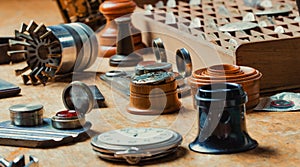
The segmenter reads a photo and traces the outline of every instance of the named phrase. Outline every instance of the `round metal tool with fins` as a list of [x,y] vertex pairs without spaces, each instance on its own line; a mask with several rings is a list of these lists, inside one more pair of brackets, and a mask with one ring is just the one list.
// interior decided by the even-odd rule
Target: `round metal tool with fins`
[[[82,71],[91,66],[95,61],[98,54],[98,41],[92,29],[83,23],[76,23],[64,24],[46,27],[43,23],[39,25],[32,20],[28,25],[22,23],[20,30],[15,30],[15,36],[17,40],[10,40],[9,43],[11,46],[16,45],[24,46],[24,50],[17,50],[9,51],[8,55],[20,53],[25,53],[27,61],[27,65],[25,68],[16,70],[16,75],[22,75],[24,84],[28,84],[29,80],[34,85],[41,83],[45,85],[49,79],[53,78],[56,75],[67,74],[76,71]],[[31,70],[29,73],[25,71]]]

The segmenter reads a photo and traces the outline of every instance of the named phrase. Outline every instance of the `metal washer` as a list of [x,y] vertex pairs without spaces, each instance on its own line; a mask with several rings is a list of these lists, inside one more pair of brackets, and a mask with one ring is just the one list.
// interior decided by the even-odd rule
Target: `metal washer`
[[165,48],[163,42],[160,38],[157,38],[153,40],[152,43],[153,51],[155,55],[157,61],[160,62],[167,62],[167,57]]
[[183,48],[179,49],[178,49],[176,53],[176,62],[178,73],[184,78],[189,77],[192,73],[192,62],[189,51],[187,49]]
[[252,29],[258,26],[258,24],[256,23],[245,21],[241,21],[239,22],[229,23],[224,25],[220,27],[219,28],[220,31],[227,32],[241,31],[246,30]]

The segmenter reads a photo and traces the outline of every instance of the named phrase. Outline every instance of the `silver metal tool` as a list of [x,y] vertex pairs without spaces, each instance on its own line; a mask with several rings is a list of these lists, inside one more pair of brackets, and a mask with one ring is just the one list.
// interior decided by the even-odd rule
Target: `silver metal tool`
[[258,24],[256,23],[249,22],[245,21],[241,21],[239,22],[235,22],[226,24],[220,27],[219,28],[220,31],[227,32],[241,31],[246,30],[252,29],[258,26]]
[[15,36],[17,40],[10,40],[9,43],[11,46],[18,45],[24,46],[24,50],[14,50],[8,51],[8,55],[24,53],[27,60],[27,66],[22,69],[16,70],[16,75],[20,75],[25,72],[31,69],[31,73],[22,75],[24,84],[26,84],[30,81],[33,85],[41,83],[45,85],[47,81],[57,75],[70,73],[74,71],[82,71],[91,66],[95,61],[98,54],[98,44],[96,36],[91,28],[82,23],[72,23],[46,27],[44,24],[38,24],[33,21],[31,21],[29,25],[22,23],[20,30],[15,30]]
[[6,158],[0,156],[0,167],[39,167],[39,162],[38,158],[35,157],[31,155],[29,157],[29,161],[26,165],[25,160],[25,156],[23,155],[21,155],[17,157],[12,161],[9,161],[5,159]]
[[53,128],[51,124],[51,119],[47,118],[43,118],[43,124],[39,126],[27,127],[15,126],[11,124],[11,121],[0,122],[0,145],[20,146],[23,147],[36,147],[43,148],[54,147],[68,143],[80,140],[88,137],[87,132],[91,127],[91,123],[87,122],[82,128],[69,130],[61,130]]

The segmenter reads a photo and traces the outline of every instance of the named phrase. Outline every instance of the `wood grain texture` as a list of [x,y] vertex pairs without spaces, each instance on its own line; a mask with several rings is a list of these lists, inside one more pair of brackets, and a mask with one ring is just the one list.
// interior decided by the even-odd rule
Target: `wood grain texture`
[[266,92],[275,91],[279,91],[300,88],[300,74],[299,76],[300,59],[299,55],[300,49],[300,39],[298,36],[297,38],[277,40],[273,41],[264,41],[260,42],[243,44],[237,48],[236,53],[236,58],[237,64],[246,66],[250,66],[258,70],[264,74],[261,83],[261,87],[262,93]]
[[[261,10],[246,6],[242,0],[222,1],[217,1],[203,0],[202,5],[190,7],[187,2],[178,1],[177,7],[173,8],[168,8],[165,6],[160,9],[156,8],[152,11],[152,15],[145,16],[143,11],[134,15],[135,23],[141,23],[136,26],[146,34],[144,38],[147,40],[158,37],[162,38],[167,48],[173,51],[177,48],[186,47],[191,53],[194,64],[196,67],[195,69],[207,67],[216,64],[226,63],[249,66],[256,68],[262,72],[263,76],[261,86],[262,93],[274,93],[278,91],[288,91],[295,88],[299,88],[299,79],[295,71],[299,69],[300,62],[296,54],[298,51],[299,26],[299,22],[295,19],[299,16],[295,0],[276,0],[272,1],[273,5],[289,5],[294,8],[286,14],[272,17],[271,21],[266,21],[267,26],[258,26],[249,30],[232,32],[228,33],[221,31],[217,28],[228,23],[240,22],[247,13],[254,13]],[[167,11],[172,11],[177,22],[173,24],[166,24]],[[201,27],[195,28],[190,28],[189,26],[193,18],[197,17],[201,23]],[[260,23],[264,18],[256,15],[254,23]],[[274,30],[280,26],[284,29],[284,33],[279,33]],[[222,8],[228,9],[229,15],[220,12]],[[216,27],[211,26],[213,21]],[[205,40],[200,37],[205,35]],[[281,76],[282,80],[276,79]],[[237,44],[232,44],[233,40]],[[289,68],[285,68],[286,64]]]
[[[259,142],[259,147],[251,151],[237,154],[221,155],[208,155],[195,153],[188,150],[188,144],[196,138],[197,134],[197,111],[193,110],[192,99],[188,97],[180,100],[184,107],[178,113],[160,116],[135,116],[127,113],[125,106],[130,102],[118,94],[100,80],[98,76],[99,73],[86,72],[82,75],[72,76],[88,84],[96,84],[106,98],[107,108],[95,109],[87,115],[87,120],[93,123],[92,130],[89,134],[92,136],[99,133],[118,128],[147,126],[165,128],[170,128],[177,131],[184,136],[182,147],[179,152],[166,159],[149,162],[144,164],[150,166],[182,166],[186,167],[203,166],[245,166],[249,167],[253,166],[257,167],[276,166],[282,167],[291,166],[299,166],[300,162],[300,142],[299,119],[300,113],[295,112],[285,113],[274,113],[258,112],[252,113],[246,116],[247,129],[250,135]],[[40,166],[45,167],[71,167],[78,166],[83,167],[106,166],[110,167],[115,166],[127,166],[127,164],[112,163],[99,159],[92,150],[90,143],[90,139],[84,141],[63,146],[51,149],[39,149],[5,146],[0,146],[0,155],[10,160],[21,154],[36,156],[40,161]],[[10,120],[8,108],[13,104],[22,103],[38,102],[43,104],[45,108],[45,117],[51,117],[58,111],[64,108],[61,98],[61,94],[64,88],[75,78],[69,77],[55,82],[51,82],[45,87],[41,85],[35,86],[29,86],[23,85],[21,78],[14,75],[14,70],[26,66],[22,62],[21,64],[5,65],[0,65],[0,78],[16,84],[22,88],[21,96],[10,98],[0,100],[1,109],[0,116],[0,121]],[[0,7],[0,35],[13,35],[14,29],[19,28],[21,22],[27,22],[31,19],[50,25],[61,23],[62,19],[56,6],[55,1],[47,0],[14,0],[6,1],[2,0]],[[108,66],[108,60],[104,59],[98,58],[94,67],[97,71],[102,72],[119,68],[112,68]],[[182,40],[187,40],[183,36]]]

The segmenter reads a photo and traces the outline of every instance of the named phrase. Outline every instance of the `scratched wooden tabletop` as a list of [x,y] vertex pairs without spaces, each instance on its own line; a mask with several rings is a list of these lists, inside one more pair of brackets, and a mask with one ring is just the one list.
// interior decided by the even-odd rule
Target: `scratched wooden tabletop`
[[[246,119],[247,127],[249,135],[258,141],[259,145],[256,149],[246,152],[236,154],[218,155],[210,155],[195,153],[188,149],[188,144],[193,141],[197,134],[197,111],[193,109],[191,97],[181,99],[184,108],[175,114],[156,116],[137,116],[131,115],[126,112],[125,108],[128,103],[128,98],[112,90],[109,86],[99,79],[99,75],[108,70],[113,68],[109,67],[107,59],[98,58],[96,62],[92,68],[76,77],[68,77],[64,79],[49,83],[45,86],[39,85],[35,86],[29,85],[24,85],[21,78],[15,76],[14,70],[25,67],[26,63],[21,63],[9,65],[0,65],[0,78],[4,79],[17,85],[22,89],[20,96],[11,98],[0,99],[0,121],[6,121],[10,119],[8,108],[12,105],[22,103],[31,103],[31,102],[43,104],[45,109],[44,117],[52,117],[56,112],[65,108],[61,99],[63,89],[73,80],[80,80],[88,84],[96,84],[105,97],[107,107],[95,109],[87,115],[87,120],[92,123],[92,127],[89,133],[90,137],[103,132],[119,128],[132,127],[156,127],[169,128],[178,131],[183,137],[182,147],[175,153],[165,158],[145,163],[142,165],[157,166],[246,166],[280,166],[284,167],[289,166],[299,166],[300,162],[300,136],[299,123],[300,113],[296,112],[282,113],[254,112],[247,114]],[[0,146],[0,155],[10,160],[21,154],[27,156],[32,155],[38,158],[40,162],[40,166],[47,166],[51,167],[56,166],[66,167],[81,166],[126,166],[127,164],[109,162],[98,158],[92,150],[90,143],[90,138],[83,141],[53,148],[29,148],[6,146]],[[54,25],[64,22],[56,5],[55,1],[49,0],[0,0],[0,36],[14,36],[14,29],[19,29],[22,22],[27,23],[31,20],[47,25]]]

